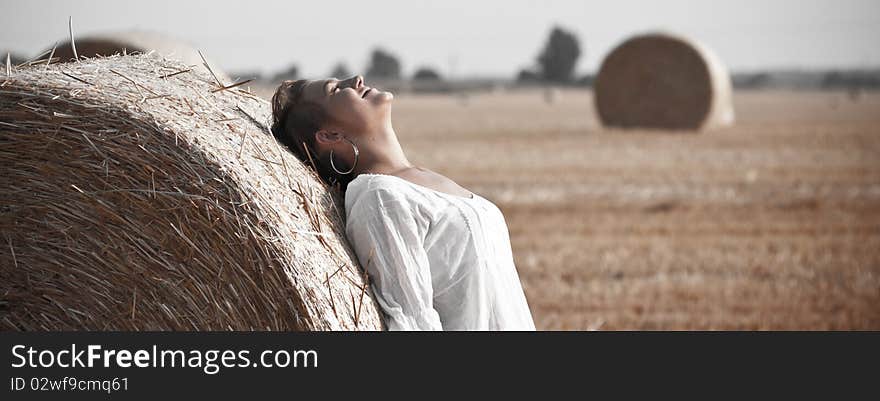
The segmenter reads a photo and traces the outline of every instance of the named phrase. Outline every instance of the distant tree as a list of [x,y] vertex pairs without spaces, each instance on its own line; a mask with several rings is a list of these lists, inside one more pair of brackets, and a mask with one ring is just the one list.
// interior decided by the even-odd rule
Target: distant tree
[[581,53],[578,40],[573,34],[566,31],[559,27],[554,27],[544,48],[537,61],[540,68],[541,77],[546,81],[555,82],[571,82],[575,65]]
[[263,80],[263,76],[261,72],[257,71],[231,71],[230,76],[236,81],[247,79],[253,79],[258,81]]
[[441,80],[441,76],[434,70],[428,67],[421,67],[414,73],[413,79],[417,80],[430,81],[437,81]]
[[770,74],[761,72],[763,73],[735,73],[731,75],[732,85],[736,88],[759,88],[768,86],[771,82]]
[[273,76],[272,79],[273,82],[279,82],[285,80],[293,80],[298,79],[299,75],[298,67],[294,64],[285,70],[278,73]]
[[844,88],[845,89],[872,88],[876,88],[880,87],[880,71],[861,70],[853,70],[849,71],[831,71],[823,74],[820,87],[828,89]]
[[595,81],[595,76],[591,74],[585,74],[575,82],[577,86],[592,87]]
[[371,78],[399,79],[401,76],[401,65],[397,58],[397,57],[382,49],[377,48],[372,51],[370,66],[367,69],[367,76]]
[[335,66],[331,73],[331,77],[334,77],[338,79],[344,79],[349,77],[353,75],[347,67],[343,62],[338,62]]
[[540,81],[541,78],[539,73],[535,72],[534,70],[528,69],[524,69],[519,72],[517,77],[517,81],[523,83],[535,82]]

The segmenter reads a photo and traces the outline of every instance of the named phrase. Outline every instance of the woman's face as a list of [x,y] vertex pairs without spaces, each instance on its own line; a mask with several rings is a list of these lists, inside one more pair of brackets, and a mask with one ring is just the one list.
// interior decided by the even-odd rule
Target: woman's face
[[362,136],[382,128],[386,124],[390,124],[391,103],[393,99],[393,94],[365,85],[363,76],[357,75],[344,80],[333,78],[321,80],[310,80],[304,88],[303,95],[304,100],[308,100],[321,105],[329,117],[329,121],[323,129],[332,132],[338,132],[346,136]]

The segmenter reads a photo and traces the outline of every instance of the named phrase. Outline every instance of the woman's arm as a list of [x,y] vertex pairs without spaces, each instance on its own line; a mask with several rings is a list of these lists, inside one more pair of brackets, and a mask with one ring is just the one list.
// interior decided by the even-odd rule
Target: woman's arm
[[378,188],[359,195],[348,216],[346,227],[346,233],[361,263],[369,274],[376,299],[386,316],[386,323],[389,330],[443,330],[440,318],[433,306],[433,291],[429,261],[418,226],[418,222],[406,199],[393,191]]

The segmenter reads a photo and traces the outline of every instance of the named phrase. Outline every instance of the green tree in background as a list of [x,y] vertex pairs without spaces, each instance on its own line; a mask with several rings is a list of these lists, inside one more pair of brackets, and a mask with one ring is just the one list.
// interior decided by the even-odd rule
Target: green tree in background
[[416,72],[412,78],[416,80],[431,81],[437,81],[441,80],[441,76],[435,70],[428,67],[420,67]]
[[344,62],[340,62],[336,64],[330,75],[332,77],[339,79],[345,79],[353,75],[347,67]]
[[401,66],[396,56],[380,48],[377,48],[372,51],[370,66],[368,67],[366,75],[370,78],[391,79],[399,79],[401,76]]
[[272,82],[280,82],[284,80],[295,80],[299,78],[299,71],[298,66],[294,64],[290,66],[286,69],[275,74],[272,78]]
[[550,36],[543,50],[538,59],[539,72],[543,80],[553,82],[566,83],[571,81],[573,77],[574,68],[581,53],[580,46],[578,40],[572,33],[568,32],[557,26],[552,29]]

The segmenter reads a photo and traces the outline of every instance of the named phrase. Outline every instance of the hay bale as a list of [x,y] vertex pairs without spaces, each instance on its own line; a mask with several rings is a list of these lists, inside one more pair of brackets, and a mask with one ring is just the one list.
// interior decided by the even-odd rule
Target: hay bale
[[668,129],[704,129],[730,125],[734,118],[729,74],[714,54],[709,49],[694,41],[670,34],[654,33],[633,37],[614,49],[603,61],[594,86],[596,107],[603,125],[627,128],[638,127]]
[[[122,31],[118,32],[106,32],[75,37],[74,41],[78,56],[90,58],[108,56],[116,54],[143,53],[155,52],[161,56],[180,61],[191,66],[201,66],[203,62],[198,50],[188,43],[180,39],[156,32],[144,31]],[[59,62],[68,62],[75,59],[69,39],[59,43],[55,49],[55,57],[59,57]],[[221,80],[228,81],[229,77],[221,68],[209,59],[207,59],[213,71]],[[52,49],[51,47],[43,52],[48,55]]]
[[380,329],[383,323],[356,257],[344,237],[344,209],[337,193],[329,192],[315,174],[276,142],[264,126],[270,115],[268,102],[238,88],[220,91],[206,70],[151,55],[100,57],[73,63],[19,68],[0,80],[0,255],[0,328],[10,330],[318,330]]

